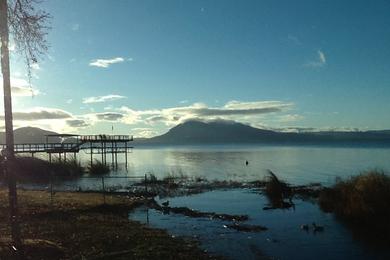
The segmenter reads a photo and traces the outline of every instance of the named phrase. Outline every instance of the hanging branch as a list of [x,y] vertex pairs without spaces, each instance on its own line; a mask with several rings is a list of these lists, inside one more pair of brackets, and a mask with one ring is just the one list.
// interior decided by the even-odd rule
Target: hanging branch
[[49,13],[35,8],[35,5],[41,3],[41,0],[9,0],[8,9],[8,19],[10,35],[12,36],[17,50],[22,56],[24,56],[27,68],[28,81],[31,82],[32,73],[31,72],[33,64],[38,62],[38,60],[43,54],[47,52],[49,46],[46,39],[47,33],[50,28],[49,21],[51,17]]

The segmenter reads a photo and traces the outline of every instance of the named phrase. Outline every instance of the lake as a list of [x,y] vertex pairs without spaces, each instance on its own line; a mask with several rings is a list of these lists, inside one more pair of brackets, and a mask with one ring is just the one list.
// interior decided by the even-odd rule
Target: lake
[[[301,184],[313,182],[319,182],[325,185],[333,184],[336,177],[345,177],[358,174],[363,171],[373,169],[378,169],[386,171],[390,171],[390,147],[346,147],[324,146],[271,146],[217,145],[213,146],[183,146],[161,147],[136,147],[129,155],[128,165],[126,170],[123,155],[118,155],[119,169],[114,175],[143,175],[147,173],[152,173],[158,177],[162,177],[168,174],[192,176],[200,176],[209,179],[250,181],[264,178],[268,168],[283,179],[293,184]],[[89,155],[80,153],[84,163],[89,163]],[[106,162],[112,162],[109,155]],[[95,159],[101,159],[97,155]],[[246,160],[250,163],[245,165]]]
[[[311,259],[316,258],[339,259],[390,259],[389,249],[370,244],[356,236],[332,215],[322,212],[316,204],[300,200],[295,200],[295,210],[262,210],[268,201],[265,197],[254,190],[246,189],[218,190],[185,197],[169,198],[171,206],[181,207],[185,206],[196,210],[232,214],[248,214],[250,224],[267,226],[268,230],[260,233],[247,233],[226,229],[223,221],[200,218],[195,219],[178,215],[164,215],[154,210],[139,208],[129,214],[130,218],[148,224],[152,227],[167,229],[171,235],[189,237],[200,241],[200,246],[205,250],[234,259],[258,259],[263,257],[275,259]],[[146,173],[151,173],[160,178],[169,174],[202,177],[209,179],[247,181],[263,179],[270,168],[278,177],[292,184],[305,184],[318,181],[324,185],[332,185],[338,176],[344,178],[371,169],[379,169],[389,173],[390,167],[390,147],[373,147],[297,146],[267,146],[217,145],[212,146],[141,147],[135,148],[129,156],[127,168],[123,156],[118,155],[119,165],[118,170],[111,172],[111,176],[142,176]],[[83,179],[64,183],[69,187],[101,188],[101,179]],[[313,223],[324,225],[325,231],[320,233],[306,232],[300,229],[300,225]],[[106,180],[106,187],[122,185],[126,186],[127,180],[121,179]],[[90,155],[81,153],[81,158],[84,164],[89,163]],[[107,162],[111,161],[108,155]],[[96,159],[102,158],[96,155]]]

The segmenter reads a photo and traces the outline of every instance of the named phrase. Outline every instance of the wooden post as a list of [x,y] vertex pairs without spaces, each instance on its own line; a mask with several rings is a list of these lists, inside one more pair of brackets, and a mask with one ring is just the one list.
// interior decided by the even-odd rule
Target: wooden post
[[93,153],[92,142],[90,142],[90,161],[91,159],[90,163],[92,167],[93,164]]
[[117,144],[115,141],[115,167],[118,168],[117,155]]
[[144,179],[145,189],[146,194],[147,192],[147,174],[145,174]]
[[114,167],[114,143],[112,140],[111,145],[111,151],[112,163],[112,167]]
[[102,183],[102,187],[103,199],[104,204],[106,204],[105,189],[104,177],[101,178]]
[[128,165],[127,150],[127,141],[125,141],[125,164],[126,170]]
[[104,153],[103,146],[103,142],[101,142],[101,160],[104,165]]

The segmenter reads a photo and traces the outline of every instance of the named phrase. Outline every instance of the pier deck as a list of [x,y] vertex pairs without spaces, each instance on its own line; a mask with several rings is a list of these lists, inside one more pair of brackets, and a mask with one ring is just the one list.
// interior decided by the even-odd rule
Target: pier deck
[[[46,135],[46,143],[20,143],[14,144],[14,152],[17,154],[27,153],[33,156],[37,153],[46,153],[49,155],[49,159],[51,162],[51,154],[58,154],[60,160],[63,153],[65,161],[66,159],[66,154],[71,153],[75,155],[82,150],[91,155],[91,164],[93,160],[93,154],[98,154],[102,156],[102,162],[106,163],[107,154],[112,154],[113,162],[117,163],[117,154],[124,153],[127,165],[127,153],[134,147],[129,146],[129,142],[133,141],[133,136],[127,135],[107,135],[103,134],[97,135],[80,135],[58,134],[54,134],[52,135]],[[6,148],[6,144],[0,144],[0,149],[2,150]]]

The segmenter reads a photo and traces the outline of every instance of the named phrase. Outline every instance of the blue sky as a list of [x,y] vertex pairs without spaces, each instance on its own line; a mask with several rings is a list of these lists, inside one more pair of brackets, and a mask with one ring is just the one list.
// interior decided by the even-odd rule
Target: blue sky
[[26,81],[24,64],[16,51],[12,51],[12,74],[14,93],[15,127],[31,125],[62,132],[87,133],[110,133],[114,125],[114,133],[129,133],[139,136],[149,136],[163,133],[172,126],[189,119],[213,120],[218,119],[239,121],[257,127],[286,130],[301,129],[390,129],[390,2],[386,1],[242,1],[217,0],[213,1],[109,1],[51,0],[39,5],[53,16],[48,37],[50,50],[35,66],[32,79],[33,97]]

